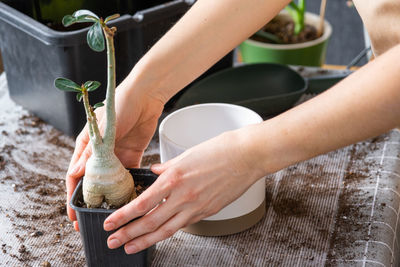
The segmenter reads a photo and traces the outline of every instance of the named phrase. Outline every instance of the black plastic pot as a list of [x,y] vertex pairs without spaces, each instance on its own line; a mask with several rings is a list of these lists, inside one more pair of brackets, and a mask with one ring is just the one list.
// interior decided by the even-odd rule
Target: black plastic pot
[[[6,73],[10,95],[13,100],[50,124],[69,135],[76,136],[84,126],[86,117],[82,103],[78,103],[75,98],[75,94],[66,93],[55,89],[53,80],[58,77],[65,77],[75,81],[79,84],[87,80],[96,80],[102,83],[102,88],[91,94],[91,102],[96,103],[104,100],[106,79],[106,52],[98,53],[91,50],[86,43],[86,35],[88,28],[65,32],[53,30],[44,24],[50,18],[44,18],[44,10],[35,11],[32,7],[32,2],[47,3],[55,1],[62,2],[67,0],[0,0],[0,48]],[[127,8],[131,15],[121,12],[122,16],[110,24],[118,29],[115,40],[117,83],[121,82],[127,75],[135,64],[152,45],[186,12],[193,2],[188,0],[176,0],[161,4],[164,0],[139,0],[135,1],[121,0],[107,1],[81,0],[68,3],[82,2],[81,8],[93,8],[93,3],[100,3],[102,13],[108,15],[120,11],[125,11],[123,7],[129,3],[139,3],[140,5]],[[232,53],[217,64],[211,71],[216,71],[232,65]],[[151,4],[159,4],[136,12],[137,9]],[[103,2],[112,3],[119,3],[120,10],[114,8],[119,6],[107,4],[103,6]],[[41,12],[43,24],[34,19]]]
[[[92,209],[80,207],[79,203],[83,203],[82,188],[82,181],[80,181],[73,194],[70,204],[76,213],[79,225],[81,237],[83,243],[87,265],[90,267],[110,267],[117,266],[121,267],[128,266],[141,267],[146,266],[150,266],[153,258],[154,246],[135,254],[127,255],[122,247],[115,249],[109,249],[107,246],[107,239],[114,231],[108,232],[104,231],[103,226],[104,221],[109,215],[115,211],[114,209]],[[130,172],[134,178],[135,182],[143,184],[145,186],[149,186],[159,177],[147,169],[130,169]]]

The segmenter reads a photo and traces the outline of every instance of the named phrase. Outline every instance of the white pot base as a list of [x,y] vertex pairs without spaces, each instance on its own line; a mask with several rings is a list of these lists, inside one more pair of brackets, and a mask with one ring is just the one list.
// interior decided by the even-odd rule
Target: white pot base
[[261,205],[251,212],[247,214],[235,218],[220,220],[202,220],[194,224],[188,226],[182,229],[185,232],[190,233],[195,235],[208,236],[222,236],[229,235],[241,232],[248,229],[253,226],[263,218],[265,214],[266,210],[266,204],[265,199],[261,204]]

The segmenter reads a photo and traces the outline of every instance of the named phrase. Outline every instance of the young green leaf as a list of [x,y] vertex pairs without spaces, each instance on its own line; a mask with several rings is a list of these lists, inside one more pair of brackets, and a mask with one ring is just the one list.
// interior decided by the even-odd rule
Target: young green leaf
[[109,21],[113,20],[121,16],[119,15],[121,14],[115,14],[110,16],[109,16],[103,21],[106,23]]
[[64,91],[77,92],[81,92],[81,89],[79,85],[72,81],[68,79],[64,78],[57,78],[55,81],[55,86],[60,90]]
[[100,52],[104,50],[105,48],[105,42],[104,40],[102,28],[99,22],[96,22],[95,24],[91,26],[88,32],[87,36],[87,40],[89,47],[93,50],[97,52]]
[[76,16],[76,21],[74,22],[81,22],[79,23],[86,22],[95,22],[99,21],[95,18],[87,15],[82,15],[77,17]]
[[96,14],[89,10],[82,9],[82,10],[75,11],[72,15],[72,16],[77,17],[84,15],[92,17],[97,19],[98,20],[99,18]]
[[82,92],[78,92],[80,93],[77,93],[76,98],[78,102],[82,102],[81,101],[83,97],[83,93]]
[[76,18],[75,17],[70,15],[65,15],[67,16],[64,16],[62,20],[62,24],[66,27],[67,27],[75,23],[76,22]]
[[98,102],[100,103],[96,103],[93,107],[94,108],[96,108],[104,106],[104,103],[102,102]]
[[87,90],[88,91],[90,92],[96,90],[101,84],[100,82],[96,81],[87,81],[84,85]]

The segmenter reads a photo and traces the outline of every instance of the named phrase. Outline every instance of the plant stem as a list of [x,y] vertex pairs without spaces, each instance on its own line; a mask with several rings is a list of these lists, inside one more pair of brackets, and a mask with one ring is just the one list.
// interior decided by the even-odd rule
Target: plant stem
[[115,76],[115,61],[114,44],[113,40],[116,29],[115,27],[110,28],[105,25],[105,23],[102,23],[103,31],[106,38],[107,56],[107,61],[108,79],[107,83],[106,104],[106,126],[104,134],[103,141],[105,145],[105,149],[108,149],[110,153],[114,153],[116,127],[115,100],[115,89],[116,85]]
[[295,25],[294,32],[296,35],[300,33],[304,28],[304,22],[305,4],[305,0],[299,0],[297,5],[294,1],[291,1],[285,8],[285,10],[287,10],[289,14],[292,18]]
[[83,101],[88,123],[89,132],[89,136],[92,144],[93,152],[95,153],[99,150],[99,146],[102,142],[101,136],[99,131],[95,114],[93,111],[92,107],[90,106],[89,101],[88,93],[85,89],[82,93],[83,93]]

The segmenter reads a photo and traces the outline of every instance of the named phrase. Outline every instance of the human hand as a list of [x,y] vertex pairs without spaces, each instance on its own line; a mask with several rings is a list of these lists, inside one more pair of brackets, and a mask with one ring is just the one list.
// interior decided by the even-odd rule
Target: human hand
[[[116,133],[115,154],[121,161],[124,166],[132,168],[139,167],[141,158],[144,151],[148,145],[155,131],[159,117],[163,108],[163,103],[156,98],[144,94],[140,95],[124,88],[117,88],[116,93]],[[69,204],[73,192],[77,184],[85,172],[85,166],[87,161],[91,154],[91,146],[88,145],[89,141],[87,126],[83,130],[77,138],[75,149],[70,164],[66,178],[68,215],[70,220],[74,222],[74,229],[79,230],[75,213]],[[105,111],[103,107],[96,110],[96,115],[99,123],[99,127],[102,132],[105,127]]]
[[[108,246],[113,249],[125,245],[125,251],[129,254],[135,253],[148,247],[161,240],[168,238],[181,228],[214,214],[243,194],[254,182],[265,175],[260,169],[253,168],[252,161],[252,154],[247,145],[246,129],[225,133],[207,141],[188,150],[177,157],[165,163],[152,166],[152,171],[161,176],[137,198],[110,215],[104,222],[104,230],[111,231],[125,225],[108,237]],[[129,221],[141,216],[143,216],[126,225]]]

